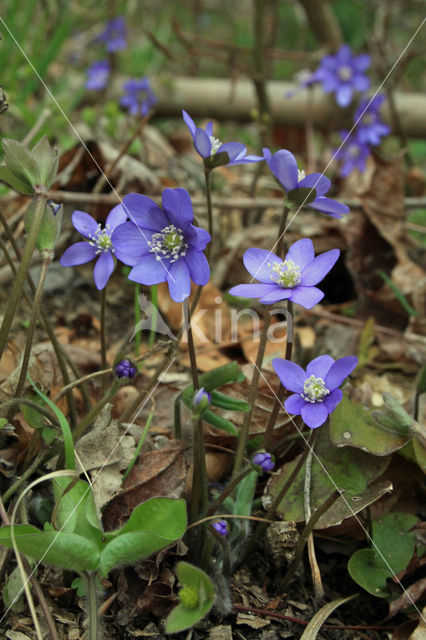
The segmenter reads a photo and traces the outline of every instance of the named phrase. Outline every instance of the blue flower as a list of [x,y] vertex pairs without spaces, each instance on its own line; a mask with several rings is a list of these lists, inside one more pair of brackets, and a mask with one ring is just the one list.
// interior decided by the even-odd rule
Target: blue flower
[[134,378],[137,372],[136,368],[129,359],[123,359],[116,364],[114,368],[115,375],[119,378],[123,378],[123,377],[131,379]]
[[362,172],[366,169],[366,161],[370,153],[370,149],[369,145],[364,143],[360,140],[357,132],[350,134],[347,130],[342,130],[340,134],[343,146],[335,151],[335,158],[341,161],[340,175],[344,177],[348,176],[355,168]]
[[106,44],[106,48],[108,52],[112,52],[126,48],[126,29],[124,17],[117,17],[107,22],[105,29],[95,40]]
[[354,356],[343,357],[335,361],[329,355],[322,355],[311,361],[305,370],[295,363],[286,359],[276,358],[271,361],[274,369],[284,387],[294,393],[286,399],[284,406],[287,412],[291,414],[300,415],[307,426],[314,429],[322,425],[340,402],[343,396],[342,391],[338,388],[358,364],[358,359]]
[[102,60],[93,63],[86,71],[87,75],[87,79],[85,85],[86,88],[92,90],[103,90],[106,86],[108,82],[110,71],[110,63],[106,60]]
[[221,163],[230,165],[254,163],[263,160],[261,156],[247,155],[247,149],[242,143],[232,142],[222,144],[221,141],[213,136],[213,123],[210,121],[204,129],[197,127],[192,119],[187,112],[183,110],[183,118],[190,131],[194,144],[196,150],[203,159],[213,159],[217,154],[226,153],[230,161]]
[[385,99],[384,94],[379,94],[371,100],[367,98],[361,101],[354,115],[354,120],[357,125],[357,138],[361,144],[375,146],[379,144],[382,137],[390,134],[390,127],[381,121],[379,111],[381,106]]
[[120,259],[119,251],[117,252],[112,245],[111,236],[114,230],[128,219],[124,209],[121,204],[113,208],[107,217],[104,230],[93,218],[83,211],[75,211],[72,215],[72,221],[75,228],[87,241],[79,242],[67,248],[60,260],[61,266],[74,266],[84,264],[96,258],[97,260],[94,269],[94,281],[98,290],[104,289],[114,269],[115,265],[113,254]]
[[124,84],[123,87],[127,93],[120,99],[120,104],[128,110],[131,115],[140,115],[144,116],[148,114],[152,106],[156,104],[157,98],[152,90],[150,82],[148,78],[144,78],[140,79],[131,79]]
[[326,177],[319,173],[314,173],[306,176],[304,171],[298,169],[296,160],[289,150],[281,150],[272,155],[269,149],[265,148],[263,150],[265,159],[272,173],[286,192],[290,200],[296,196],[296,200],[298,203],[297,190],[302,189],[313,189],[315,193],[311,196],[306,198],[306,203],[302,193],[302,202],[304,206],[321,211],[335,218],[340,218],[349,212],[349,206],[326,197],[324,194],[327,193],[331,186],[331,181]]
[[318,68],[315,73],[316,80],[322,84],[323,91],[327,93],[335,93],[337,104],[341,107],[345,107],[349,105],[352,99],[354,91],[364,92],[370,87],[370,79],[363,73],[370,67],[370,56],[367,54],[353,56],[349,45],[342,45],[334,55],[327,55],[322,59]]
[[119,226],[113,233],[112,242],[114,249],[119,252],[121,262],[133,267],[129,275],[130,280],[146,285],[152,285],[167,281],[172,299],[180,303],[189,296],[191,291],[191,280],[198,285],[205,285],[209,281],[210,275],[209,265],[203,251],[211,238],[209,232],[193,225],[193,209],[189,194],[182,188],[163,190],[161,207],[148,197],[136,193],[126,195],[123,199],[122,204],[132,222],[127,222]]
[[273,470],[275,464],[273,456],[269,453],[263,450],[264,451],[259,451],[254,454],[251,459],[251,464],[260,468],[264,472]]
[[258,279],[260,283],[238,285],[230,289],[229,293],[232,295],[251,298],[258,298],[261,303],[270,304],[287,299],[305,308],[310,309],[324,297],[324,293],[314,285],[320,282],[336,263],[340,253],[339,249],[333,249],[315,257],[312,240],[306,238],[295,242],[289,249],[284,260],[269,251],[258,248],[251,248],[246,251],[243,258],[245,266],[254,279]]
[[227,524],[226,520],[221,520],[213,523],[212,526],[219,534],[225,537],[229,534],[228,524]]

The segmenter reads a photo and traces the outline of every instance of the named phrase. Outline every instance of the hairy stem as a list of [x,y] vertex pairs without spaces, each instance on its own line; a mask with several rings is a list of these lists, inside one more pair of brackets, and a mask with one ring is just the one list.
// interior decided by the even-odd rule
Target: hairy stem
[[150,332],[148,342],[148,347],[150,350],[153,346],[155,341],[155,337],[157,324],[158,302],[158,285],[151,285],[151,297],[152,311]]
[[[100,321],[100,335],[101,357],[101,366],[102,370],[107,369],[107,350],[106,327],[106,286],[101,292],[101,298]],[[106,377],[102,377],[102,392],[104,392],[106,387]]]
[[101,637],[97,606],[97,572],[84,571],[81,575],[85,580],[88,604],[88,636],[87,640],[100,640]]
[[205,176],[206,196],[208,219],[208,231],[211,237],[211,241],[207,246],[205,252],[206,257],[209,263],[211,256],[213,241],[213,216],[211,196],[211,169],[205,166],[204,172]]

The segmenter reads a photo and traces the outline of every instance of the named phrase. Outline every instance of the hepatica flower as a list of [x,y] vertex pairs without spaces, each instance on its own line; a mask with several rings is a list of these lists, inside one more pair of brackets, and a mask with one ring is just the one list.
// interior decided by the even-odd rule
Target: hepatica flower
[[112,52],[126,48],[126,29],[124,17],[117,17],[107,22],[105,29],[95,40],[106,44],[106,48],[108,52]]
[[316,79],[321,83],[323,91],[327,93],[334,92],[337,103],[340,107],[345,107],[349,105],[355,91],[365,92],[370,86],[370,79],[364,74],[370,65],[370,56],[367,54],[353,55],[348,45],[342,45],[334,55],[327,55],[322,59],[318,68],[315,73]]
[[151,87],[149,79],[145,77],[141,79],[131,79],[124,83],[123,87],[125,91],[125,95],[120,100],[121,105],[128,109],[129,113],[132,115],[139,115],[146,116],[152,106],[156,104],[157,99]]
[[362,142],[359,137],[357,132],[350,134],[347,130],[342,130],[340,134],[343,146],[335,151],[334,156],[337,159],[341,161],[340,175],[344,177],[348,176],[355,168],[362,172],[366,169],[366,161],[370,153],[370,148],[368,144]]
[[127,217],[122,205],[116,205],[108,215],[104,228],[85,212],[76,210],[72,215],[72,221],[75,228],[86,240],[75,244],[66,249],[60,260],[61,266],[74,266],[84,264],[96,258],[94,270],[94,281],[98,290],[104,289],[114,269],[115,263],[113,253],[120,259],[122,258],[112,245],[111,236],[114,230],[125,222]]
[[115,250],[119,252],[120,260],[133,267],[129,275],[130,280],[146,285],[152,285],[167,281],[172,299],[180,303],[190,295],[191,280],[198,285],[206,285],[210,276],[209,263],[202,252],[211,239],[208,232],[193,225],[193,211],[190,195],[183,189],[164,189],[162,197],[162,208],[148,197],[136,193],[126,195],[123,199],[122,203],[131,221],[123,224],[116,228],[112,236],[112,243]]
[[303,170],[299,170],[295,159],[292,153],[287,150],[281,150],[272,155],[269,149],[263,148],[264,157],[272,173],[286,192],[288,200],[296,203],[299,207],[303,205],[323,212],[335,218],[340,218],[349,212],[349,207],[344,204],[328,198],[324,195],[328,192],[331,186],[331,181],[326,177],[319,173],[312,173],[307,176]]
[[371,99],[365,99],[361,101],[355,113],[354,118],[357,128],[357,138],[362,145],[368,144],[375,146],[379,144],[382,137],[390,134],[390,127],[381,121],[379,111],[381,106],[385,99],[384,94],[380,94]]
[[87,79],[85,85],[86,88],[92,90],[103,90],[106,86],[108,82],[110,71],[110,63],[106,60],[102,60],[94,63],[87,69]]
[[227,521],[225,520],[219,520],[221,521],[213,522],[212,526],[218,533],[224,537],[225,537],[229,534],[229,530]]
[[332,413],[343,397],[342,391],[338,388],[344,380],[356,367],[358,360],[354,355],[341,358],[335,361],[329,355],[322,355],[311,361],[305,370],[295,363],[286,359],[276,358],[272,360],[273,367],[284,387],[294,393],[286,399],[284,406],[287,412],[291,414],[300,415],[307,426],[314,429],[322,425],[327,419],[328,415]]
[[247,149],[242,143],[232,142],[222,144],[221,141],[213,136],[213,123],[210,121],[204,129],[197,127],[192,119],[187,112],[183,110],[183,118],[189,129],[194,143],[195,149],[204,160],[211,159],[213,160],[216,154],[226,153],[230,159],[227,163],[226,161],[219,163],[222,165],[227,164],[232,165],[253,163],[261,160],[264,158],[253,155],[247,155]]
[[259,283],[237,285],[229,290],[232,295],[251,298],[259,298],[259,303],[270,304],[287,299],[305,308],[310,309],[324,297],[324,293],[314,285],[321,281],[334,265],[338,258],[340,253],[339,249],[332,249],[316,257],[311,239],[302,239],[292,244],[284,260],[269,251],[258,248],[251,248],[246,251],[243,258],[245,266],[253,277],[261,282]]

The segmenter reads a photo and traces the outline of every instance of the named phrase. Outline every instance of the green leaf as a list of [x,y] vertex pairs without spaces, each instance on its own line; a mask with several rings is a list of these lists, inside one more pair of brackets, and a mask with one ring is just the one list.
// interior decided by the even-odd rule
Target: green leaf
[[[97,568],[99,560],[99,552],[95,544],[79,535],[71,533],[52,531],[42,531],[30,525],[16,525],[14,529],[17,548],[23,553],[51,565],[76,571],[92,571]],[[0,527],[0,544],[13,548],[11,537],[11,526]]]
[[344,604],[357,597],[358,593],[347,597],[336,599],[324,605],[314,616],[310,621],[302,635],[300,640],[316,640],[319,632],[322,626],[330,615],[334,612],[335,609]]
[[211,392],[212,401],[212,405],[222,408],[226,410],[231,410],[235,411],[246,412],[250,410],[250,405],[246,401],[239,399],[231,397],[225,394],[215,390]]
[[383,397],[385,406],[385,410],[372,411],[372,415],[377,425],[388,432],[397,434],[407,438],[411,436],[415,430],[415,421],[405,410],[395,398],[390,393],[384,392]]
[[[36,246],[40,253],[45,250],[53,251],[61,229],[63,207],[47,201],[42,220],[38,232],[36,242]],[[29,234],[33,221],[35,208],[30,206],[27,211],[25,219],[25,229]]]
[[426,473],[426,448],[424,444],[421,440],[416,437],[415,436],[412,440],[413,451],[415,459],[418,464],[424,473]]
[[21,180],[33,186],[41,184],[41,177],[37,164],[30,151],[24,144],[12,139],[6,139],[4,138],[2,142],[4,153],[4,158],[6,166]]
[[35,146],[31,149],[31,154],[38,166],[41,179],[41,182],[47,186],[50,186],[56,176],[57,165],[59,158],[59,154],[57,149],[53,149],[49,143],[47,137],[43,136]]
[[242,382],[245,378],[237,362],[235,361],[217,368],[200,376],[199,386],[204,388],[206,392],[210,392],[229,383],[236,382]]
[[[42,413],[36,409],[32,407],[25,404],[19,406],[25,419],[30,426],[35,429],[41,429],[45,427],[45,419]],[[29,388],[24,397],[34,403],[44,408],[46,404],[43,398],[36,394],[32,388]]]
[[[72,486],[73,481],[65,477],[58,477],[53,480],[53,485],[54,495],[57,502],[54,523],[56,529],[62,531],[76,533],[92,541],[100,550],[102,547],[102,537],[103,533],[100,522],[97,516],[95,501],[92,490],[87,482],[80,480]],[[69,490],[66,489],[71,486]]]
[[234,424],[228,420],[208,410],[203,415],[204,421],[219,429],[220,429],[232,435],[237,435],[238,432]]
[[[4,604],[7,608],[11,608],[15,612],[22,612],[25,608],[25,596],[23,583],[21,573],[19,568],[17,565],[6,580],[3,591],[3,596]],[[35,567],[36,563],[32,558],[29,563],[32,571]]]
[[174,539],[170,539],[158,535],[150,531],[134,531],[127,533],[119,534],[105,546],[101,553],[100,562],[100,572],[106,577],[112,568],[127,565],[147,557],[174,542]]
[[182,585],[182,592],[185,588],[198,596],[198,602],[193,606],[186,606],[182,600],[172,611],[167,618],[165,629],[166,633],[176,633],[191,627],[206,615],[212,607],[215,598],[215,594],[213,584],[208,575],[200,569],[185,562],[179,562],[176,571],[179,580]]
[[252,504],[258,476],[257,471],[252,471],[238,484],[237,488],[233,511],[234,515],[250,516],[252,509]]
[[4,182],[10,186],[16,191],[21,194],[26,195],[33,195],[34,191],[32,186],[29,181],[24,178],[22,179],[16,176],[8,167],[4,166],[0,166],[0,181]]

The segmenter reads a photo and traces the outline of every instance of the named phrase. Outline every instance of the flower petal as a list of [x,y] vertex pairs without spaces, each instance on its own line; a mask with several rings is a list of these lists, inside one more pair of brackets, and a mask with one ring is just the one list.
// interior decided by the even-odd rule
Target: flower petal
[[363,92],[368,90],[370,86],[370,81],[368,77],[363,75],[355,75],[352,82],[354,88],[358,91]]
[[332,268],[338,259],[340,254],[340,249],[333,249],[319,255],[302,270],[301,277],[301,286],[310,286],[315,285],[323,279]]
[[274,285],[275,288],[274,291],[266,295],[259,299],[259,302],[263,304],[272,304],[279,301],[289,299],[292,294],[292,289],[287,289],[282,287],[278,285]]
[[198,285],[206,285],[210,278],[210,270],[208,260],[203,253],[194,249],[190,249],[182,259],[184,260],[189,270],[190,276],[193,282]]
[[184,260],[179,260],[171,264],[167,279],[170,295],[175,302],[181,302],[187,298],[188,298],[191,292],[191,282],[189,270]]
[[294,289],[292,289],[292,293],[289,299],[294,303],[299,305],[307,309],[311,309],[319,302],[323,299],[324,295],[322,291],[315,287],[305,287],[300,285]]
[[320,377],[324,380],[327,374],[334,362],[334,360],[331,356],[327,355],[321,355],[312,360],[307,366],[306,372],[308,376],[315,375],[316,377]]
[[353,90],[352,85],[348,84],[343,84],[338,87],[336,94],[336,98],[337,104],[341,107],[345,107],[349,105],[351,101],[353,94]]
[[113,208],[108,215],[106,219],[105,226],[109,225],[110,230],[113,231],[117,227],[122,224],[126,222],[128,217],[126,212],[122,204],[120,203]]
[[194,139],[194,145],[197,151],[203,158],[208,158],[211,154],[211,142],[209,137],[207,133],[201,128],[197,128],[195,132]]
[[216,153],[226,152],[229,157],[229,164],[236,163],[241,159],[245,157],[247,150],[245,146],[241,143],[235,142],[227,142],[229,143],[222,144]]
[[195,123],[189,115],[185,110],[182,110],[182,112],[183,118],[190,131],[192,136],[194,136],[196,129]]
[[326,197],[318,197],[313,203],[309,203],[308,207],[321,211],[335,218],[340,218],[349,213],[350,210],[348,206],[344,204],[331,199]]
[[315,403],[305,403],[305,406],[302,408],[301,413],[302,418],[306,425],[311,428],[314,429],[322,425],[327,419],[328,415],[328,411],[326,405],[322,402],[317,402]]
[[333,364],[328,373],[325,380],[325,383],[330,392],[340,386],[343,381],[354,369],[358,363],[358,358],[354,356],[348,356],[339,359]]
[[258,248],[250,248],[244,253],[243,260],[245,266],[249,273],[256,279],[262,282],[270,284],[271,282],[271,277],[270,273],[272,264],[275,263],[281,264],[282,261],[279,257],[267,250]]
[[302,270],[315,258],[315,254],[313,244],[311,240],[307,238],[304,238],[297,241],[291,245],[285,257],[286,260],[290,260],[294,261],[297,266]]
[[86,238],[90,238],[97,230],[99,226],[97,222],[88,214],[79,210],[75,210],[72,215],[72,223],[75,228],[82,236]]
[[319,173],[313,173],[308,175],[304,178],[298,183],[298,188],[314,188],[318,197],[323,195],[328,192],[331,186],[331,182],[329,178]]
[[135,193],[130,193],[123,197],[122,204],[127,214],[132,222],[145,229],[159,232],[164,228],[169,225],[169,221],[160,207],[152,200],[146,196]]
[[183,231],[193,220],[193,210],[191,198],[186,190],[181,188],[172,189],[167,187],[163,192],[162,197],[162,205],[165,212],[171,223]]
[[290,191],[296,187],[298,182],[298,170],[296,160],[289,150],[280,150],[271,156],[269,160],[265,157],[270,169],[273,174],[282,185],[286,191]]
[[343,397],[343,393],[341,389],[337,388],[328,395],[323,398],[323,402],[327,408],[329,414],[333,412],[338,404],[339,404]]
[[232,287],[229,291],[231,295],[239,297],[254,298],[259,298],[275,291],[277,285],[273,284],[262,284],[255,283],[251,284],[243,284]]
[[60,264],[63,266],[74,266],[84,264],[90,261],[96,257],[96,248],[87,242],[79,242],[69,247],[68,247],[60,259]]
[[352,60],[352,65],[356,70],[361,72],[365,71],[369,68],[371,60],[370,56],[367,54],[362,54],[355,56]]
[[98,290],[103,290],[105,287],[114,269],[115,263],[112,255],[110,251],[101,254],[96,262],[94,269],[94,278],[95,284]]
[[135,281],[145,285],[152,285],[161,283],[166,281],[170,265],[167,260],[157,260],[153,254],[147,254],[141,258],[137,264],[133,268],[128,276],[129,280]]
[[185,228],[185,241],[193,248],[199,251],[203,251],[211,240],[211,237],[208,231],[190,224],[186,230]]
[[281,382],[286,389],[295,393],[303,393],[303,386],[307,376],[305,371],[300,366],[293,362],[282,358],[273,358],[272,363],[273,367]]
[[286,411],[291,414],[300,415],[302,409],[307,402],[302,398],[300,394],[293,394],[286,399],[284,405]]
[[130,222],[126,222],[117,227],[112,234],[111,238],[114,249],[119,251],[122,255],[127,255],[133,258],[136,257],[140,257],[149,253],[150,249],[148,242],[151,241],[154,232],[145,230]]

